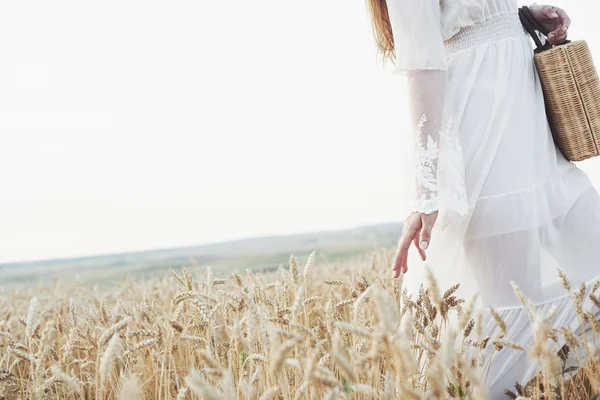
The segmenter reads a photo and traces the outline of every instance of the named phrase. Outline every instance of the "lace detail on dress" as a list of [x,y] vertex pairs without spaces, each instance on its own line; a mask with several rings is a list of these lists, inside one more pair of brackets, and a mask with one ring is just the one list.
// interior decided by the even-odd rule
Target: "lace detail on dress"
[[413,132],[413,146],[406,149],[405,160],[406,172],[411,175],[412,188],[409,188],[410,211],[428,214],[439,211],[438,217],[434,229],[443,231],[452,223],[459,223],[467,214],[469,210],[465,179],[464,160],[458,132],[453,120],[450,116],[441,129],[432,129],[432,122],[428,121],[427,114],[423,113]]
[[413,207],[414,211],[430,214],[443,208],[451,210],[461,216],[466,214],[468,208],[464,176],[464,164],[461,146],[456,135],[452,135],[453,125],[452,118],[448,119],[446,126],[438,132],[439,136],[435,139],[431,134],[423,135],[423,127],[428,118],[424,113],[420,119],[415,131],[415,176],[417,187]]
[[416,129],[416,169],[417,195],[414,206],[415,210],[421,212],[428,214],[436,211],[439,207],[437,199],[437,171],[438,149],[438,143],[431,135],[427,135],[426,140],[424,144],[422,129],[427,119],[425,113],[421,117]]

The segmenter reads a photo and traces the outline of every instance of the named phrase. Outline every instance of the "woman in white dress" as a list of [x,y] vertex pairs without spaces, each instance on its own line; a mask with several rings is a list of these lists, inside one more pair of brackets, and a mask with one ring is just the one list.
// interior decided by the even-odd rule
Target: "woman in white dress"
[[[430,269],[440,285],[460,284],[459,295],[467,300],[477,293],[478,306],[486,310],[492,307],[499,312],[509,328],[507,339],[527,347],[534,338],[527,312],[517,300],[510,281],[515,282],[543,315],[556,306],[555,326],[571,326],[574,332],[579,325],[569,294],[562,287],[556,268],[564,271],[574,286],[582,282],[591,285],[600,275],[600,196],[586,174],[563,156],[554,144],[545,112],[543,94],[533,59],[533,42],[519,21],[517,0],[368,0],[377,44],[380,52],[394,60],[393,73],[407,78],[409,129],[402,159],[406,161],[406,201],[402,215],[407,215],[393,268],[395,279],[402,273],[405,286],[413,295],[426,280],[425,267]],[[493,398],[505,398],[502,390],[513,388],[516,381],[523,384],[535,375],[535,365],[527,362],[524,353],[508,349],[494,357],[486,383]],[[529,6],[538,20],[553,32],[548,39],[554,45],[565,41],[570,20],[562,9],[534,4]],[[493,336],[498,328],[487,313],[487,334]]]

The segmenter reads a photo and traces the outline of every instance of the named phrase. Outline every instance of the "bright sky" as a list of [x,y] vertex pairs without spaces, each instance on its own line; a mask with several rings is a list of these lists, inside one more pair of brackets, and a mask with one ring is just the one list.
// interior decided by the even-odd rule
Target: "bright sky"
[[[404,220],[395,207],[400,198],[397,176],[400,168],[398,129],[405,116],[403,82],[383,68],[376,55],[364,1],[330,0],[283,1],[279,0],[179,1],[110,1],[99,3],[75,1],[1,2],[0,7],[0,127],[0,262],[85,255],[206,243],[244,237],[352,227],[364,224]],[[595,32],[596,15],[583,0],[554,2],[566,8],[574,20],[570,35],[585,38],[600,57],[600,40],[583,32]],[[592,159],[580,166],[600,184],[600,163]]]

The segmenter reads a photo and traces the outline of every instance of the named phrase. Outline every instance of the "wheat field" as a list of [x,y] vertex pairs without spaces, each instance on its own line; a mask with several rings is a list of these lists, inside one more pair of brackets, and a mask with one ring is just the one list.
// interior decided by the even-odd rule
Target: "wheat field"
[[[350,260],[332,263],[318,263],[314,251],[303,266],[293,254],[288,265],[266,276],[249,271],[218,277],[209,266],[167,272],[160,278],[125,277],[117,288],[81,285],[66,280],[39,287],[19,286],[0,293],[0,399],[423,399],[485,399],[486,354],[510,350],[527,351],[532,363],[538,364],[538,375],[527,386],[507,388],[506,398],[535,399],[589,399],[600,394],[600,350],[595,343],[581,343],[566,329],[550,329],[546,319],[537,327],[536,344],[527,350],[505,340],[506,325],[497,314],[495,318],[501,333],[494,337],[482,337],[481,314],[470,300],[455,297],[456,286],[444,288],[431,279],[417,298],[411,298],[403,291],[401,280],[392,280],[390,268],[396,249],[380,248]],[[576,347],[586,348],[578,370],[564,373],[565,354]],[[544,350],[546,342],[563,335],[568,344],[557,355]],[[574,303],[581,304],[585,291],[571,288],[565,276],[565,290],[571,290]],[[582,320],[590,320],[590,311],[575,307]],[[597,283],[589,296],[598,307]],[[593,329],[600,333],[600,326],[594,319]]]

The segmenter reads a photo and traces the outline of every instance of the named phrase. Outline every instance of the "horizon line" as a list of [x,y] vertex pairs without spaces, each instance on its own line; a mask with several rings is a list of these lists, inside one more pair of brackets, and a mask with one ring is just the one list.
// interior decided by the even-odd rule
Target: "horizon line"
[[0,268],[28,264],[32,264],[52,262],[61,262],[78,260],[82,260],[122,255],[157,252],[206,246],[230,243],[254,239],[264,239],[278,237],[283,237],[296,236],[319,233],[346,231],[361,228],[382,225],[392,225],[397,224],[402,225],[401,221],[394,222],[391,221],[387,222],[383,222],[359,225],[346,228],[331,229],[304,231],[295,233],[269,234],[254,236],[246,236],[226,240],[171,247],[160,247],[151,249],[129,250],[113,252],[92,254],[88,255],[51,258],[27,259],[23,260],[7,261],[0,261]]

